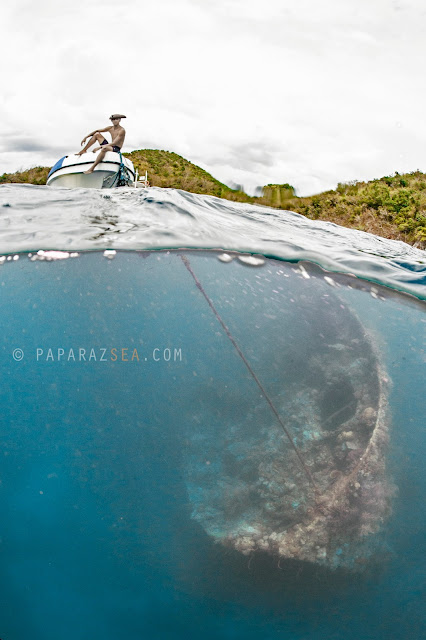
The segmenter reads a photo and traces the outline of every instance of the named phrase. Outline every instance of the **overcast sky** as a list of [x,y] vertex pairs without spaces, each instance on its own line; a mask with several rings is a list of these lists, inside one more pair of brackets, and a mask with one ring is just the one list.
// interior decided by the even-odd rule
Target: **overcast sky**
[[423,0],[119,0],[75,0],[63,4],[55,0],[19,0],[2,8],[0,22],[1,85],[0,110],[2,135],[0,139],[0,173],[38,165],[52,165],[61,156],[80,150],[81,139],[95,128],[107,127],[112,112],[127,114],[125,152],[144,147],[171,150],[200,165],[226,184],[242,184],[248,192],[270,182],[289,182],[301,196],[336,187],[338,182],[379,177],[398,171],[426,170],[425,96],[426,6]]

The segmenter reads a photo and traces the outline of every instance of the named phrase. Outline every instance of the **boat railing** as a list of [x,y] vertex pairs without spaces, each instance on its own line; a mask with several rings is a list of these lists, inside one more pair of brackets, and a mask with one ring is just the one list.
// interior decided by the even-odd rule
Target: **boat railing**
[[134,187],[137,188],[146,188],[150,186],[148,179],[148,175],[146,170],[144,176],[139,176],[138,168],[137,170],[136,168]]

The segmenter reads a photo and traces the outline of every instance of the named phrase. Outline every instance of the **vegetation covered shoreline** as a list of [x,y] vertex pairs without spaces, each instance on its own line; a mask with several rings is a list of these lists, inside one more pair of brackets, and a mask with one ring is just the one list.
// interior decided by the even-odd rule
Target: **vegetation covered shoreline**
[[[365,182],[339,183],[336,189],[307,197],[296,197],[294,188],[288,184],[270,184],[263,187],[263,196],[251,197],[242,191],[232,189],[217,180],[206,171],[175,153],[167,151],[144,149],[124,154],[143,175],[147,170],[151,186],[176,188],[199,194],[212,195],[233,201],[264,205],[297,212],[311,219],[329,221],[343,226],[368,232],[387,238],[401,240],[420,248],[426,248],[426,174],[416,171],[406,174],[396,174]],[[24,171],[0,175],[0,183],[24,183],[45,185],[49,167],[36,167]]]

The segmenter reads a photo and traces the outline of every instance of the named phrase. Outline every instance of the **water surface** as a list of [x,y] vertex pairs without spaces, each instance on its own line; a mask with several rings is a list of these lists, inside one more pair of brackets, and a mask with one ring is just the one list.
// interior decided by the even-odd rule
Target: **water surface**
[[[2,367],[0,453],[2,460],[0,494],[2,568],[0,637],[17,639],[117,638],[286,639],[417,639],[425,635],[423,595],[424,575],[424,349],[424,252],[332,225],[313,223],[294,214],[241,205],[171,190],[105,193],[9,186],[0,188],[3,206],[0,240],[5,257],[0,273],[3,336],[0,351]],[[357,570],[282,560],[264,552],[246,555],[218,542],[196,514],[195,478],[203,499],[235,468],[229,452],[247,457],[256,439],[279,429],[266,399],[181,257],[187,258],[198,281],[275,406],[284,411],[296,399],[295,380],[304,378],[308,365],[322,351],[321,332],[337,350],[350,348],[350,338],[372,344],[385,376],[390,438],[385,457],[387,477],[396,490],[391,499],[391,511],[375,537],[371,555],[358,555]],[[178,247],[220,247],[219,251],[158,251]],[[275,257],[256,261],[232,253],[236,250]],[[344,326],[353,322],[361,333],[343,338]],[[330,339],[339,330],[342,343]],[[79,254],[46,253],[50,249]]]

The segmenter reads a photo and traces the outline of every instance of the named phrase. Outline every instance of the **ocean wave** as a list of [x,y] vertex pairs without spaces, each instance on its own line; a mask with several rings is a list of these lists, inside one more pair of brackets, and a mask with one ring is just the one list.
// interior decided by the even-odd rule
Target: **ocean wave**
[[180,190],[163,188],[98,190],[94,189],[55,189],[42,186],[8,184],[0,186],[0,251],[7,254],[41,249],[75,251],[107,249],[148,250],[188,248],[219,249],[253,253],[292,262],[305,261],[312,262],[327,270],[337,273],[350,273],[360,278],[409,293],[421,299],[426,299],[426,252],[399,241],[386,239],[364,232],[321,221],[312,221],[297,213],[260,206],[232,202],[212,196],[194,194]]

